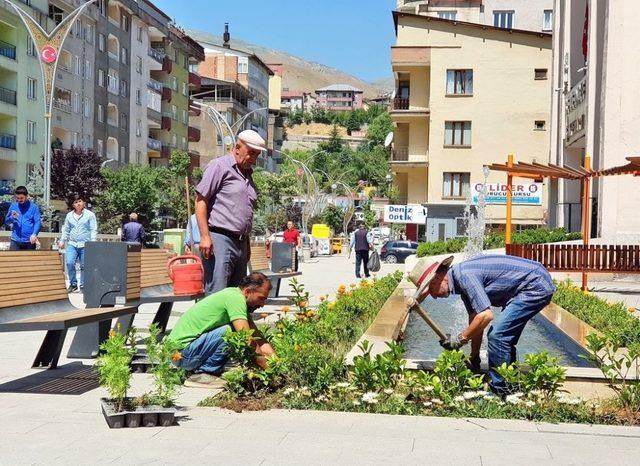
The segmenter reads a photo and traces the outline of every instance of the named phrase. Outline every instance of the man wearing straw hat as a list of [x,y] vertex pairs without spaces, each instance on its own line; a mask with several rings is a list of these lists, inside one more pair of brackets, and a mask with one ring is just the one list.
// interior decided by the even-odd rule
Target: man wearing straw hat
[[[460,295],[469,315],[469,326],[453,338],[447,338],[440,341],[441,346],[448,350],[458,349],[471,341],[471,361],[474,368],[479,370],[480,362],[479,353],[484,330],[488,325],[493,323],[487,334],[490,383],[492,390],[501,395],[508,393],[508,388],[503,378],[493,370],[504,363],[510,364],[516,360],[516,346],[523,330],[528,321],[549,304],[555,290],[551,277],[542,264],[529,260],[507,255],[482,255],[452,266],[453,255],[440,262],[422,258],[408,276],[418,289],[416,302],[420,302],[430,295],[435,298],[443,298],[453,294]],[[496,317],[491,306],[504,308]]]

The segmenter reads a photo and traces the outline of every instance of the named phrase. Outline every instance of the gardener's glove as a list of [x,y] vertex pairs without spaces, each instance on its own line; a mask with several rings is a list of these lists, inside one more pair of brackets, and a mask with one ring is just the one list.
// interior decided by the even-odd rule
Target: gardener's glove
[[460,349],[463,345],[464,344],[460,342],[459,337],[454,337],[453,340],[449,334],[447,334],[447,338],[439,341],[440,345],[446,350],[455,350]]

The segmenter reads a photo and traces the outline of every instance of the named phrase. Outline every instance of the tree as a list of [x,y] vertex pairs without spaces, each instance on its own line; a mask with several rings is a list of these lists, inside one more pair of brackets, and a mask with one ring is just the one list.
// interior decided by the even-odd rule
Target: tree
[[[185,178],[188,177],[191,165],[191,159],[187,152],[179,150],[173,150],[169,162],[168,170],[163,172],[168,176],[165,182],[167,189],[164,193],[166,197],[166,201],[164,206],[166,213],[174,217],[179,225],[186,225],[188,213],[186,195]],[[192,185],[189,184],[190,203],[195,195],[195,191]]]
[[327,205],[322,213],[322,219],[324,223],[328,225],[334,232],[334,234],[340,234],[343,230],[343,226],[345,214],[344,210],[339,207],[332,204]]
[[78,194],[84,196],[87,202],[91,201],[92,197],[104,187],[104,178],[100,171],[102,162],[100,156],[92,150],[85,150],[80,147],[73,147],[67,151],[57,150],[53,153],[51,168],[51,189],[53,198],[65,200],[69,209],[73,206],[73,195]]
[[341,152],[344,148],[345,144],[343,139],[340,137],[339,133],[338,126],[334,124],[331,131],[329,140],[318,145],[318,149],[331,153],[335,154]]
[[39,206],[41,214],[41,231],[46,232],[53,231],[53,224],[55,213],[52,207],[44,204],[44,156],[40,163],[35,165],[34,170],[29,175],[27,182],[26,187],[32,200]]
[[370,124],[367,131],[367,139],[371,147],[372,146],[383,146],[386,137],[393,129],[393,123],[389,114],[385,112],[377,116]]
[[348,134],[351,135],[352,132],[360,129],[360,122],[357,114],[355,111],[351,111],[349,116],[346,122],[346,126]]

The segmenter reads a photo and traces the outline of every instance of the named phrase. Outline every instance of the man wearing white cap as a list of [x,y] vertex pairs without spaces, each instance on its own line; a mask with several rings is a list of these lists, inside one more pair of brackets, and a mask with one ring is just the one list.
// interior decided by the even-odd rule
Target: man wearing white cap
[[253,213],[257,199],[257,193],[252,178],[252,168],[262,152],[266,151],[264,139],[255,131],[245,130],[237,135],[237,143],[231,153],[213,160],[206,168],[201,181],[196,188],[197,194],[195,210],[200,236],[200,252],[203,258],[205,289],[205,294],[211,294],[231,286],[237,286],[242,278],[247,274],[247,263],[250,258],[249,240],[252,227]]
[[[505,363],[509,364],[516,361],[516,346],[526,323],[551,302],[555,287],[547,270],[540,263],[508,255],[482,255],[450,267],[453,256],[439,262],[423,258],[414,268],[408,277],[418,288],[417,301],[420,302],[430,295],[436,298],[447,297],[451,294],[460,295],[469,315],[469,326],[454,338],[439,341],[442,347],[449,350],[458,349],[471,341],[471,362],[474,369],[479,369],[480,363],[479,353],[484,330],[489,324],[493,323],[488,332],[488,351],[490,383],[492,389],[499,394],[507,394],[509,389],[503,379],[493,369]],[[504,308],[495,318],[491,306]]]

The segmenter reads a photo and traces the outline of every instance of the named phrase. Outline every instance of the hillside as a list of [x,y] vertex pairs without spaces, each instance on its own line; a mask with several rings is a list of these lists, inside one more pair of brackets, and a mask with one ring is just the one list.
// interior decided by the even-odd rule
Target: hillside
[[[312,92],[319,88],[338,83],[352,85],[364,91],[365,98],[373,98],[388,90],[386,87],[369,83],[339,70],[295,56],[283,51],[275,50],[245,42],[239,39],[231,38],[231,47],[252,52],[266,63],[280,63],[284,65],[283,87],[292,90],[301,90],[307,92]],[[207,43],[222,46],[222,37],[196,30],[187,30],[189,35],[205,47]]]

